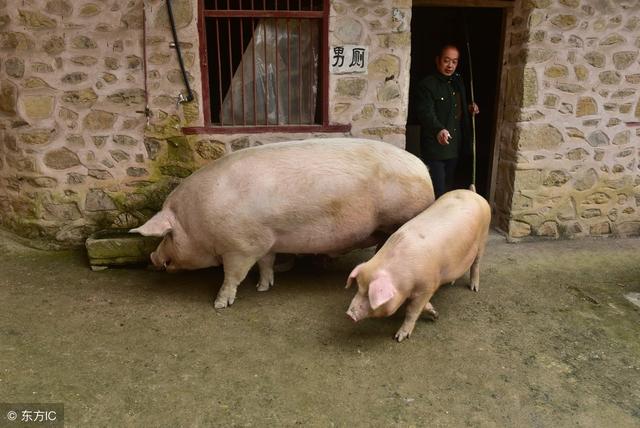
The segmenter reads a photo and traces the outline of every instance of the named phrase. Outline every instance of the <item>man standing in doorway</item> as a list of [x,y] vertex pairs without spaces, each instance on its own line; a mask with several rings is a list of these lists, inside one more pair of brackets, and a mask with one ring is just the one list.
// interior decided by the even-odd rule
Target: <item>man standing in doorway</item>
[[419,82],[416,92],[416,109],[417,117],[421,124],[421,133],[420,142],[422,158],[429,169],[433,183],[436,198],[453,188],[455,175],[456,165],[461,154],[471,154],[471,137],[470,114],[479,114],[479,109],[475,103],[467,104],[465,87],[461,76],[456,71],[460,55],[457,47],[451,44],[445,44],[441,49],[439,55],[435,58],[436,72],[426,77]]

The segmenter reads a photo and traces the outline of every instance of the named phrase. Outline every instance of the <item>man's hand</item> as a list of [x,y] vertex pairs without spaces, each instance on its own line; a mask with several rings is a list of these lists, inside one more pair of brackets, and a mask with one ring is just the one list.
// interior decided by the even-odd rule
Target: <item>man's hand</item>
[[452,137],[447,129],[442,129],[437,135],[437,140],[439,144],[444,145],[448,145],[449,143],[449,139]]
[[470,114],[475,115],[479,114],[479,108],[476,103],[471,103],[470,105],[469,103],[468,109]]

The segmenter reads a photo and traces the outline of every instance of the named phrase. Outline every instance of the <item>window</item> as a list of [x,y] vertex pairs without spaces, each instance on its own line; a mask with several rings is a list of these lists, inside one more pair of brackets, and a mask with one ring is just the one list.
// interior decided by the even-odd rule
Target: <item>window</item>
[[329,0],[201,0],[199,4],[199,23],[203,88],[203,108],[205,119],[205,130],[190,128],[191,132],[246,132],[322,130],[331,128],[328,123],[328,16]]

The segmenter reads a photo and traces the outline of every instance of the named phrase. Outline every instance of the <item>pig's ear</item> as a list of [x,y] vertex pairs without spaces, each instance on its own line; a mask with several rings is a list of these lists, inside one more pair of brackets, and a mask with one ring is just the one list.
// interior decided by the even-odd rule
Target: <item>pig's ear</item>
[[156,236],[161,237],[166,235],[173,230],[172,224],[174,220],[173,212],[162,210],[155,215],[143,225],[137,228],[130,230],[130,233],[138,233],[144,236]]
[[396,295],[396,289],[388,276],[382,276],[377,278],[369,284],[369,289],[368,293],[370,305],[373,311],[390,300]]
[[344,288],[348,288],[351,286],[352,282],[357,276],[361,268],[364,263],[361,263],[354,268],[350,274],[347,280],[346,287]]

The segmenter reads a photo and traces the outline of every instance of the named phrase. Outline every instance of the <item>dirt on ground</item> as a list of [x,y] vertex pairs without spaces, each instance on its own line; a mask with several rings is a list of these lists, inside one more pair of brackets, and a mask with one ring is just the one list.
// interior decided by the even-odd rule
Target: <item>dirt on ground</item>
[[[356,264],[371,256],[371,251],[354,252],[320,267],[312,258],[299,258],[291,271],[276,274],[276,285],[270,292],[256,292],[257,272],[251,272],[232,307],[216,312],[211,302],[222,281],[221,268],[171,274],[134,267],[91,272],[84,251],[46,252],[25,248],[2,235],[0,244],[0,403],[64,403],[65,426],[168,426],[425,426],[640,427],[640,308],[631,302],[640,292],[640,239],[552,241],[511,244],[492,234],[481,270],[480,292],[468,290],[468,276],[441,288],[431,301],[440,314],[438,321],[420,320],[411,338],[399,344],[391,339],[403,320],[404,308],[388,319],[368,319],[354,325],[344,314],[355,291],[343,289],[347,275]],[[11,426],[0,414],[0,426]]]

